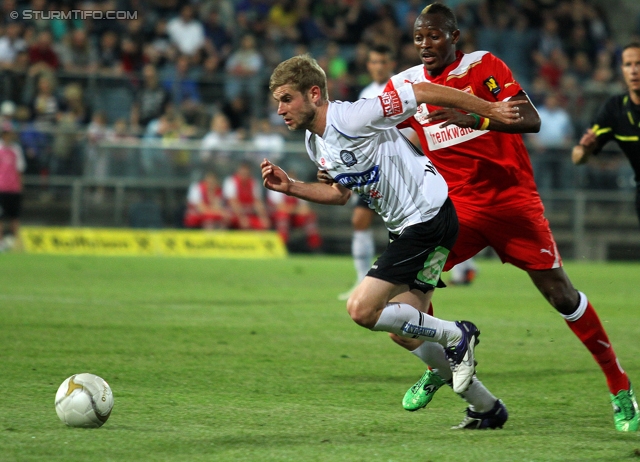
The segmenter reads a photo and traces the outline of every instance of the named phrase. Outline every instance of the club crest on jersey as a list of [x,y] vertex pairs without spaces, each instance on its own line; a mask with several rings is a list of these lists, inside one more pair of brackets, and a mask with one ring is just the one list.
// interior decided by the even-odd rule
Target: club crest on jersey
[[363,172],[351,173],[342,173],[334,177],[334,180],[347,188],[352,189],[355,187],[360,187],[374,183],[379,180],[379,167],[377,165]]
[[340,157],[343,162],[347,167],[351,167],[356,164],[357,164],[357,159],[354,153],[350,151],[346,150],[342,150],[341,152],[340,150]]
[[490,77],[483,81],[484,84],[489,90],[492,94],[497,95],[501,90],[501,89],[494,77],[495,76],[490,76]]

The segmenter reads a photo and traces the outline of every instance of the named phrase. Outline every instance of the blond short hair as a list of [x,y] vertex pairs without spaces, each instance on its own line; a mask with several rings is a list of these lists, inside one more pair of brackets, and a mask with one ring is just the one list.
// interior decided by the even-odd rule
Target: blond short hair
[[307,54],[292,57],[280,63],[275,69],[270,77],[269,88],[272,93],[278,88],[284,85],[289,85],[296,91],[303,93],[303,94],[314,86],[320,87],[322,99],[328,101],[327,79],[324,71],[314,58]]

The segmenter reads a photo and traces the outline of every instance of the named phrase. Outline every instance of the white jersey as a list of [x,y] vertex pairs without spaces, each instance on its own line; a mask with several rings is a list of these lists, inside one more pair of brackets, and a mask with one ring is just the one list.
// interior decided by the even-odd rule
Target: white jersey
[[358,99],[366,98],[373,98],[378,96],[383,93],[386,85],[386,81],[382,83],[372,82],[361,90]]
[[394,126],[416,113],[417,102],[411,85],[397,90],[393,90],[371,99],[362,99],[352,103],[336,101],[328,104],[325,133],[321,137],[306,131],[305,142],[309,156],[319,168],[327,171],[333,179],[359,195],[382,217],[388,230],[394,233],[400,233],[408,226],[428,221],[435,216],[447,198],[448,192],[447,184],[428,158],[418,151]]

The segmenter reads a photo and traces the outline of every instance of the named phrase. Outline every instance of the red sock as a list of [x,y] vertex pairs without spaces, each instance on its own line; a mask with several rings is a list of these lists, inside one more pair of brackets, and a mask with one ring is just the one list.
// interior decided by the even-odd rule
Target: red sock
[[581,294],[581,304],[585,301],[587,305],[583,314],[575,321],[566,321],[569,327],[582,342],[591,353],[596,361],[600,366],[606,377],[608,387],[611,393],[615,395],[621,390],[629,390],[629,378],[620,365],[606,333],[596,312],[583,294]]

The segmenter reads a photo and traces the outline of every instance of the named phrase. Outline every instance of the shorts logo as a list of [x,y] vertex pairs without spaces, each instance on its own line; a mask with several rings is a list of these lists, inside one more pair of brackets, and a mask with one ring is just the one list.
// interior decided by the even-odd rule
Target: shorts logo
[[402,103],[396,90],[390,90],[392,91],[381,93],[383,94],[378,97],[382,105],[383,113],[384,117],[389,117],[403,113]]
[[493,76],[490,76],[490,77],[483,81],[484,84],[489,90],[493,95],[496,95],[502,90]]
[[422,271],[417,274],[417,279],[435,287],[436,287],[449,253],[449,250],[441,246],[437,246],[435,250],[428,256],[424,263],[424,266]]
[[380,199],[383,197],[381,193],[377,190],[376,189],[372,189],[369,191],[369,195],[371,199]]
[[326,164],[326,161],[324,157],[323,156],[320,160],[320,164],[323,166],[327,165]]
[[378,182],[379,178],[379,168],[377,165],[363,172],[339,174],[333,179],[343,186],[352,189],[355,187],[360,187]]
[[357,164],[357,160],[356,157],[353,152],[347,150],[344,150],[340,151],[340,157],[343,162],[347,167],[351,167],[356,164]]

